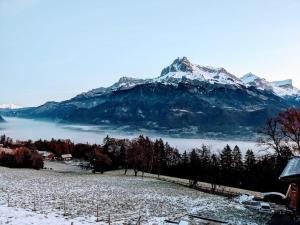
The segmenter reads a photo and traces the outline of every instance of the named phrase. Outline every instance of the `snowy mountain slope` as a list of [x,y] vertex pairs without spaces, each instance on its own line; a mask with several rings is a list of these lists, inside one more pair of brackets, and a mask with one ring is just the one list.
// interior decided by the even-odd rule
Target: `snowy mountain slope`
[[99,97],[104,95],[118,91],[124,90],[128,90],[140,85],[153,84],[158,85],[158,84],[178,86],[178,84],[183,82],[188,83],[195,85],[199,85],[199,83],[204,83],[230,85],[236,88],[242,86],[243,84],[241,80],[228,72],[223,68],[217,68],[200,66],[192,63],[185,57],[175,59],[171,65],[163,69],[160,76],[150,79],[140,79],[128,77],[121,77],[118,82],[107,88],[103,87],[98,88],[87,92],[82,93],[64,103],[74,105],[79,108],[91,108],[96,106],[102,103]]
[[292,80],[290,79],[286,79],[288,80],[276,81],[271,82],[272,85],[277,87],[286,88],[293,88]]
[[261,90],[273,91],[277,95],[282,97],[285,96],[290,96],[299,95],[299,90],[292,85],[292,80],[288,80],[269,82],[265,79],[258,76],[252,73],[249,73],[240,78],[230,73],[223,68],[222,67],[218,68],[207,66],[201,66],[190,62],[186,57],[174,59],[172,64],[164,68],[161,72],[160,76],[150,79],[140,79],[129,77],[121,77],[118,82],[107,88],[102,87],[80,94],[73,99],[75,99],[96,97],[109,92],[114,92],[114,91],[130,89],[138,85],[153,83],[161,83],[167,85],[178,85],[178,83],[183,82],[193,83],[206,82],[212,84],[216,84],[231,85],[238,88],[242,86],[253,86]]
[[185,57],[175,59],[171,65],[163,69],[160,76],[150,79],[140,79],[128,77],[121,77],[118,82],[107,88],[102,87],[80,94],[74,98],[89,97],[94,97],[99,96],[105,93],[119,90],[123,90],[132,88],[138,85],[150,83],[160,83],[172,85],[176,85],[181,82],[188,80],[190,81],[207,82],[212,83],[226,84],[238,86],[243,84],[241,80],[232,74],[228,72],[223,68],[207,67],[193,64]]
[[57,121],[81,123],[127,126],[134,129],[139,128],[156,130],[160,132],[166,132],[174,134],[185,134],[191,132],[199,133],[208,132],[236,133],[240,134],[248,130],[248,128],[253,129],[260,126],[266,118],[275,113],[289,106],[280,98],[272,93],[259,90],[252,87],[248,88],[241,86],[238,88],[235,86],[216,83],[212,84],[208,82],[192,83],[180,82],[176,85],[165,84],[159,83],[147,83],[127,89],[104,93],[98,96],[72,99],[68,101],[57,103],[47,103],[39,107],[26,110],[16,110],[12,112],[14,116],[30,118],[45,118]]
[[227,84],[236,85],[241,85],[243,84],[241,80],[232,74],[228,72],[223,68],[219,68],[207,67],[193,64],[185,57],[181,58],[178,58],[169,66],[163,69],[161,73],[160,77],[153,80],[159,82],[164,82],[169,83],[167,82],[181,81],[184,79],[203,81],[211,83]]
[[271,84],[273,88],[273,90],[277,95],[285,97],[286,96],[293,96],[297,98],[299,98],[300,94],[300,90],[297,88],[293,86],[292,81],[291,79],[287,79],[289,80],[277,81],[271,82]]
[[268,81],[267,81],[263,78],[261,78],[250,72],[251,73],[249,73],[245,75],[240,78],[244,85],[249,86],[253,86],[257,88],[262,90],[271,89],[272,87]]
[[292,85],[292,80],[290,79],[279,81],[268,82],[267,80],[256,75],[251,73],[249,73],[241,77],[242,82],[247,86],[253,86],[259,89],[264,90],[268,90],[272,91],[277,95],[281,97],[292,97],[299,98],[300,94],[300,90]]
[[145,83],[149,81],[149,82],[152,80],[139,79],[128,77],[121,77],[118,82],[115,83],[111,86],[106,88],[104,87],[97,88],[87,92],[82,93],[75,97],[93,97],[101,95],[104,93],[110,92],[118,90],[122,90],[129,89],[137,85]]

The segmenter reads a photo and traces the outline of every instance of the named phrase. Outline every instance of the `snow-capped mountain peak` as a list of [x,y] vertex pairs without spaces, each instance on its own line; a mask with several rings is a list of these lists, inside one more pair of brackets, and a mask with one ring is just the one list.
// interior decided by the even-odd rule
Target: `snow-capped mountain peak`
[[262,79],[261,78],[251,72],[250,72],[246,74],[240,78],[245,84],[247,84],[253,82],[258,79]]
[[90,91],[77,95],[75,98],[86,97],[94,97],[99,96],[105,93],[114,91],[118,90],[122,90],[129,89],[137,85],[142,84],[148,82],[148,80],[146,79],[139,79],[130,77],[126,77],[124,76],[120,78],[119,81],[108,87],[102,87],[90,90]]
[[150,79],[141,79],[129,77],[122,76],[118,81],[111,86],[106,88],[102,87],[83,93],[76,97],[94,97],[99,96],[105,93],[120,90],[124,90],[132,88],[138,85],[149,83],[160,83],[176,85],[181,82],[187,79],[193,81],[195,80],[213,83],[217,83],[235,85],[243,85],[242,81],[238,78],[221,67],[218,68],[206,66],[202,66],[191,63],[186,57],[181,57],[183,58],[178,58],[173,61],[172,64],[162,70],[160,76]]
[[241,77],[242,82],[247,86],[253,86],[259,89],[265,90],[266,89],[270,89],[272,88],[270,84],[267,80],[256,75],[250,72]]
[[130,77],[124,77],[126,76],[122,77],[121,77],[118,82],[117,82],[108,88],[109,90],[113,90],[126,89],[133,87],[139,84],[145,83],[148,80],[134,78]]
[[232,74],[228,72],[223,68],[217,68],[197,65],[192,63],[185,57],[175,59],[173,63],[169,66],[163,69],[160,76],[155,81],[162,82],[180,82],[184,78],[191,80],[206,81],[212,83],[218,83],[236,85],[241,85],[242,81],[238,78]]
[[18,109],[23,107],[15,104],[0,104],[0,109]]
[[292,81],[291,79],[286,79],[288,80],[276,81],[270,82],[273,88],[274,93],[280,96],[296,96],[298,99],[300,95],[300,90],[297,88],[293,86]]
[[294,88],[292,83],[292,79],[286,79],[288,80],[276,81],[271,82],[272,85],[278,87],[289,89],[290,89]]
[[265,79],[258,76],[252,73],[247,74],[240,78],[246,86],[253,86],[259,89],[266,90],[270,90],[274,92],[277,95],[282,97],[287,96],[296,96],[300,95],[300,91],[292,85],[292,80],[290,79],[280,81],[276,81],[270,82]]
[[158,77],[150,79],[141,79],[123,76],[115,83],[109,87],[102,87],[80,94],[74,98],[89,97],[95,97],[103,95],[103,94],[120,90],[125,90],[133,88],[138,85],[153,83],[159,83],[176,86],[182,82],[196,83],[199,82],[206,82],[212,84],[220,84],[229,85],[237,87],[245,86],[248,87],[252,86],[258,89],[263,90],[271,91],[278,96],[284,97],[285,96],[300,96],[300,91],[292,85],[292,80],[287,80],[270,82],[263,78],[252,73],[251,72],[239,78],[229,72],[225,69],[221,67],[201,66],[190,62],[187,57],[177,58],[168,66],[163,69]]
[[184,58],[179,58],[175,59],[171,65],[163,69],[160,76],[164,76],[169,73],[172,72],[188,72],[192,73],[197,71],[198,70],[197,66],[191,63],[187,58],[188,57],[182,57]]

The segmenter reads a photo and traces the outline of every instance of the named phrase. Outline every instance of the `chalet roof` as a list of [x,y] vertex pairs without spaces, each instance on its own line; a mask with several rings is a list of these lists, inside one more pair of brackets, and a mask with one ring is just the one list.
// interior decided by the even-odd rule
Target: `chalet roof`
[[300,181],[300,157],[295,157],[291,159],[290,159],[287,164],[280,176],[279,179],[286,182],[296,182]]

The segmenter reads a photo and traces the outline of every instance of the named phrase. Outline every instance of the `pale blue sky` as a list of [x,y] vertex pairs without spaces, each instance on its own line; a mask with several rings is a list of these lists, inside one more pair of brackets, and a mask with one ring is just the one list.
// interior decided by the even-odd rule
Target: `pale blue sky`
[[187,56],[192,62],[202,65],[221,66],[239,76],[251,71],[270,80],[292,78],[296,86],[300,87],[300,0],[180,0],[34,0],[0,0],[0,82],[1,86],[0,103],[13,103],[25,106],[38,105],[51,100],[65,100],[81,92],[102,86],[108,86],[118,80],[120,76],[147,77],[158,76],[162,68],[168,65],[177,57]]

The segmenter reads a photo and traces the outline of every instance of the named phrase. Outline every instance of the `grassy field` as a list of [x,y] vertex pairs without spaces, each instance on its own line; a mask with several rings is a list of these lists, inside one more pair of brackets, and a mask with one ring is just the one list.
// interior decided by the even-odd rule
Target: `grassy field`
[[[29,219],[38,216],[43,216],[46,218],[62,218],[69,225],[72,220],[75,224],[107,224],[109,214],[113,224],[128,223],[135,223],[140,215],[142,219],[142,224],[162,224],[165,219],[175,220],[189,213],[197,213],[231,222],[231,224],[265,224],[266,218],[256,213],[245,208],[231,199],[204,193],[179,185],[147,177],[146,178],[130,176],[123,176],[119,173],[109,172],[105,174],[93,174],[89,171],[84,171],[77,167],[67,164],[48,162],[45,165],[48,169],[38,171],[29,169],[13,169],[0,167],[0,210],[7,212],[17,210],[24,210],[29,213],[25,217],[23,211],[6,217],[10,213],[2,214],[0,221],[9,225],[14,225],[14,221],[18,220],[18,214]],[[95,223],[96,218],[97,204],[99,209],[99,223]],[[25,219],[23,225],[31,224],[35,225],[40,223],[28,222],[27,224]],[[8,198],[10,207],[8,208]],[[33,208],[37,211],[32,212]]]

